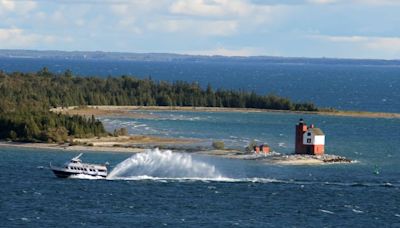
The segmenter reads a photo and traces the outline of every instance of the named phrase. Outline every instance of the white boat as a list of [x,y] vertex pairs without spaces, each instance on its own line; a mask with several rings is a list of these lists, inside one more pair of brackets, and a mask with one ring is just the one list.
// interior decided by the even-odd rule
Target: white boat
[[68,162],[67,162],[61,167],[53,166],[50,162],[50,167],[53,172],[57,177],[64,178],[70,177],[70,176],[82,174],[97,177],[106,177],[108,173],[107,174],[107,169],[106,165],[99,164],[95,164],[83,163],[82,162],[80,158],[83,154],[81,152],[79,155],[73,158]]

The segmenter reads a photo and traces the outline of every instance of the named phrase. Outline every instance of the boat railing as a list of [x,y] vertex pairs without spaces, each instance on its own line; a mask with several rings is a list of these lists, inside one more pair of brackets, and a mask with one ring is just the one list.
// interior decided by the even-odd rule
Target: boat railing
[[71,161],[76,162],[81,162],[80,158],[83,154],[84,153],[80,153],[79,155],[71,159]]

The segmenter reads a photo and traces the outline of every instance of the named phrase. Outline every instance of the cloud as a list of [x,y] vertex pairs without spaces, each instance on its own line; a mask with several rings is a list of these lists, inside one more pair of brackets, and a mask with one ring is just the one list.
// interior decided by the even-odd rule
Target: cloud
[[315,4],[321,4],[319,5],[328,4],[349,4],[368,5],[373,5],[377,6],[382,5],[380,6],[391,5],[400,5],[400,1],[398,0],[306,0],[306,3]]
[[247,15],[253,11],[253,5],[246,1],[238,0],[195,0],[189,1],[183,0],[179,0],[172,3],[170,7],[170,12],[176,14],[180,14],[196,16],[216,17],[235,16],[240,16]]
[[354,3],[362,4],[377,5],[400,5],[400,1],[398,0],[353,0]]
[[14,13],[23,14],[29,12],[33,10],[37,7],[37,2],[32,0],[23,1],[7,0],[0,0],[0,14],[9,13]]
[[250,1],[242,0],[203,0],[185,1],[179,0],[172,3],[169,9],[170,13],[178,15],[180,14],[184,15],[195,16],[199,16],[211,18],[226,18],[231,17],[240,18],[252,16],[256,16],[260,14],[266,13],[270,13],[273,8],[279,8],[275,5],[271,5],[255,4]]
[[364,42],[369,40],[369,37],[361,36],[337,36],[319,35],[310,35],[312,36],[308,36],[311,38],[328,41],[333,42],[345,42],[350,43],[348,42],[355,43]]
[[152,23],[148,24],[148,29],[155,32],[159,31],[171,33],[186,33],[190,30],[190,36],[194,34],[204,36],[228,36],[233,34],[237,32],[238,26],[237,22],[233,20],[218,20],[214,21],[184,20],[167,20],[163,21],[159,21]]
[[308,3],[317,4],[329,4],[336,3],[339,1],[337,0],[307,0]]
[[374,38],[373,38],[366,43],[366,46],[371,49],[382,50],[397,52],[400,54],[400,37],[376,37]]
[[386,37],[352,36],[337,36],[317,35],[313,35],[309,38],[318,39],[323,41],[327,41],[333,43],[350,43],[354,45],[357,45],[363,48],[378,51],[385,52],[389,54],[395,54],[400,55],[400,37]]
[[39,43],[52,43],[55,41],[55,37],[46,35],[42,35],[33,33],[28,33],[21,29],[17,28],[11,28],[7,29],[0,29],[0,48],[29,48]]
[[115,4],[111,6],[111,10],[117,17],[116,27],[120,30],[129,32],[132,36],[152,33],[156,33],[183,34],[187,35],[194,34],[205,37],[222,36],[230,36],[235,35],[240,31],[253,31],[262,26],[263,31],[269,24],[278,23],[281,15],[285,13],[281,6],[259,5],[247,0],[194,0],[190,1],[176,0],[167,0],[156,2],[159,4],[154,4],[155,1],[145,0],[143,1],[134,1]]
[[6,11],[13,11],[15,8],[15,3],[14,1],[4,0],[0,0],[0,9],[2,9]]

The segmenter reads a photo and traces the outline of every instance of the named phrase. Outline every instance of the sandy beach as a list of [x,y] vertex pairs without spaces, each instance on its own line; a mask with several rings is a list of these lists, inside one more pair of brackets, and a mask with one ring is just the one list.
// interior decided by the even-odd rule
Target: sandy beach
[[134,118],[157,118],[157,114],[152,113],[152,114],[140,112],[141,111],[181,111],[204,112],[238,112],[257,113],[261,112],[278,113],[292,113],[306,115],[315,115],[338,116],[348,117],[371,118],[400,118],[400,113],[367,112],[349,111],[323,111],[313,112],[297,111],[275,110],[244,108],[231,108],[209,107],[189,107],[167,106],[84,106],[82,107],[74,106],[68,107],[59,107],[51,109],[51,111],[64,114],[89,116],[93,115],[98,116],[129,117]]
[[132,153],[143,152],[147,149],[163,146],[163,147],[172,146],[188,145],[189,144],[198,142],[201,140],[191,139],[167,138],[150,136],[134,135],[128,136],[120,136],[116,137],[112,136],[102,137],[97,137],[80,139],[78,138],[73,140],[73,144],[67,143],[62,144],[52,143],[26,143],[3,141],[0,142],[0,146],[9,147],[32,148],[40,149],[63,150],[79,151],[110,152],[117,152]]

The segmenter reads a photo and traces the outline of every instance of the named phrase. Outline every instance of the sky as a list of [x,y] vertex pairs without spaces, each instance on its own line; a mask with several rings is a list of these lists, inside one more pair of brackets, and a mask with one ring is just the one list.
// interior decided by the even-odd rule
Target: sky
[[62,50],[67,51],[104,51],[150,53],[169,53],[234,56],[252,56],[257,55],[295,57],[367,58],[380,59],[400,59],[400,0],[0,0],[0,49]]

